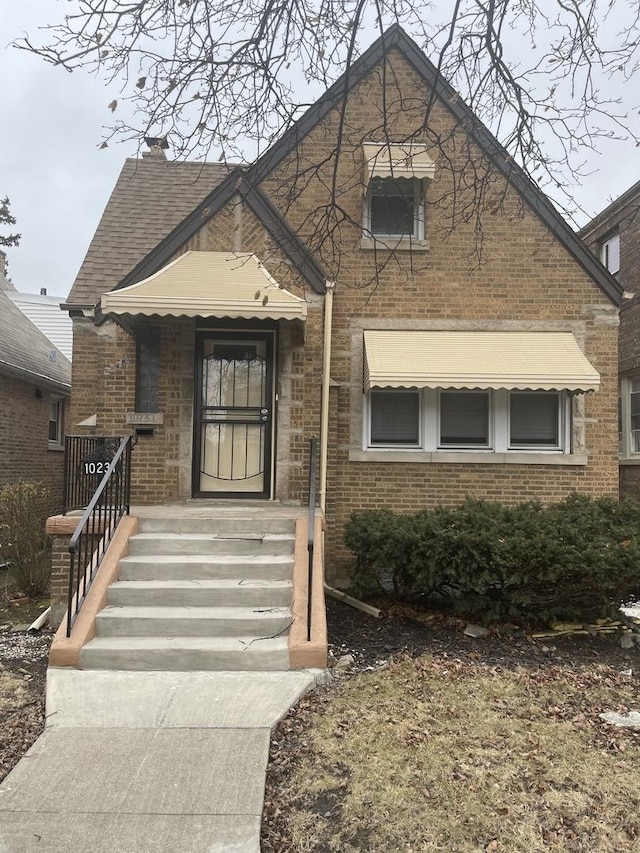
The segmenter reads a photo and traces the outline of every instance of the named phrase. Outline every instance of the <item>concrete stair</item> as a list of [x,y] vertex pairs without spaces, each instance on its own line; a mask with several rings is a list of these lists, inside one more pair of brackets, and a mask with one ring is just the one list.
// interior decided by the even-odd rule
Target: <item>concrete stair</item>
[[109,588],[107,605],[96,617],[97,636],[80,651],[80,664],[83,669],[248,671],[289,670],[288,642],[294,547],[294,520],[285,518],[182,518],[140,518],[139,533],[129,539],[129,555],[120,561],[118,581]]

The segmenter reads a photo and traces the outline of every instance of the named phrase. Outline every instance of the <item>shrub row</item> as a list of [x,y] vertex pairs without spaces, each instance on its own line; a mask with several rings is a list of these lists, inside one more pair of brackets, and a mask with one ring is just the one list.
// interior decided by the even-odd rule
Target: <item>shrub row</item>
[[562,502],[545,506],[531,502],[511,506],[470,499],[457,508],[440,507],[407,515],[384,510],[354,512],[345,529],[345,544],[357,556],[352,589],[364,596],[380,591],[388,579],[398,597],[441,596],[460,612],[485,620],[515,620],[532,624],[544,624],[554,620],[593,619],[609,615],[640,592],[640,503],[633,500],[594,499],[573,494]]

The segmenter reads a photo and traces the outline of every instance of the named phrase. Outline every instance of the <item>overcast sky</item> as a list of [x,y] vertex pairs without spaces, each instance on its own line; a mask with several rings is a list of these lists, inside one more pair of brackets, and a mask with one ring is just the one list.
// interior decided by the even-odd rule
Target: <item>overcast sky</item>
[[[9,46],[11,41],[64,14],[66,3],[49,0],[0,0],[0,197],[9,196],[13,215],[19,220],[14,229],[22,233],[20,247],[8,249],[9,275],[18,290],[37,292],[44,286],[50,295],[67,296],[125,157],[136,155],[135,143],[111,144],[106,150],[99,150],[103,125],[108,124],[111,116],[107,106],[118,93],[117,89],[107,90],[102,82],[78,70],[72,74],[48,65],[32,55]],[[631,142],[609,144],[603,153],[589,157],[591,174],[575,191],[576,201],[592,215],[598,212],[640,178],[640,150]],[[628,96],[636,101],[626,106],[638,108],[640,87],[636,85],[628,88]]]

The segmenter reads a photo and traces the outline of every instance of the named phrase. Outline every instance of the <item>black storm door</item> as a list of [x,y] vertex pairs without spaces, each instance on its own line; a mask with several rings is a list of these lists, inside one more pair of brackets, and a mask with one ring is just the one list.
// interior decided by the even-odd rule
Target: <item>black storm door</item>
[[273,365],[274,335],[270,332],[236,332],[222,330],[199,334],[197,350],[194,475],[193,492],[195,497],[258,498],[270,497],[273,394]]

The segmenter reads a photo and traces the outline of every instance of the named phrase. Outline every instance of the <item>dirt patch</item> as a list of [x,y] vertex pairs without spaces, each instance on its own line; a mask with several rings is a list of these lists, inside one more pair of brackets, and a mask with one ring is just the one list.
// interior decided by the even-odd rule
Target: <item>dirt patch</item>
[[583,636],[533,641],[509,625],[478,641],[463,635],[464,623],[438,614],[412,614],[403,608],[393,608],[384,620],[376,620],[336,602],[328,602],[329,633],[334,657],[351,654],[356,664],[350,675],[305,697],[273,734],[263,825],[262,851],[393,851],[402,850],[515,853],[610,853],[640,848],[640,797],[637,792],[637,767],[640,760],[640,734],[631,730],[615,729],[599,720],[600,711],[640,709],[640,652],[619,648],[617,637]]

